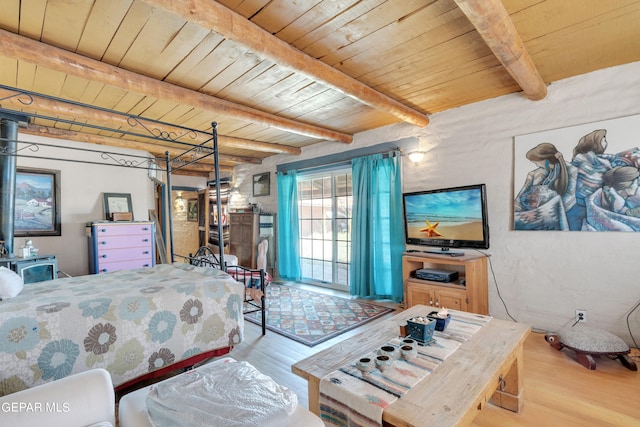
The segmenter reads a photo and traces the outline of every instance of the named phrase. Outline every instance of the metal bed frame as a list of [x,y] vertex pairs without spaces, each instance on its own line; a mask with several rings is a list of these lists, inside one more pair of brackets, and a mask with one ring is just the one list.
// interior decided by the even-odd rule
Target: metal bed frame
[[[214,162],[216,201],[217,211],[221,212],[219,153],[217,126],[217,122],[211,122],[211,138],[203,142],[195,143],[197,134],[208,134],[204,131],[121,112],[26,90],[0,85],[0,89],[12,92],[12,94],[1,99],[15,98],[26,107],[40,98],[113,114],[128,124],[130,130],[111,127],[55,117],[0,108],[0,118],[4,118],[16,123],[28,123],[32,118],[48,120],[65,125],[74,125],[109,132],[119,135],[157,141],[171,142],[185,147],[185,151],[172,158],[167,150],[164,159],[111,152],[104,150],[66,147],[62,146],[57,148],[95,153],[99,158],[94,161],[88,160],[74,160],[62,155],[57,158],[46,157],[50,160],[105,165],[120,167],[153,170],[166,172],[165,200],[171,200],[171,173],[212,155]],[[262,296],[259,302],[251,298],[245,298],[245,314],[262,311],[262,334],[265,335],[265,289],[268,284],[265,271],[239,266],[228,266],[224,259],[224,239],[220,223],[218,229],[220,238],[218,240],[219,253],[215,254],[207,247],[200,248],[196,254],[186,257],[174,253],[172,216],[170,208],[167,214],[171,262],[175,261],[176,256],[182,258],[194,265],[205,265],[220,269],[230,274],[237,280],[254,289],[260,289]],[[7,156],[33,158],[44,158],[37,154],[40,146],[46,146],[50,144],[16,140],[8,142],[7,147],[0,147],[0,156]],[[166,168],[159,167],[156,160],[164,160]],[[163,128],[173,129],[170,133]]]

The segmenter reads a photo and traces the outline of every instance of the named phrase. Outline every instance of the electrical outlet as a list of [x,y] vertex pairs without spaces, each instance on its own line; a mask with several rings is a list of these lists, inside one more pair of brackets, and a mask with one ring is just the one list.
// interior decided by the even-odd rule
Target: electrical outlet
[[576,322],[585,322],[587,321],[586,316],[586,310],[582,309],[577,309],[575,310]]

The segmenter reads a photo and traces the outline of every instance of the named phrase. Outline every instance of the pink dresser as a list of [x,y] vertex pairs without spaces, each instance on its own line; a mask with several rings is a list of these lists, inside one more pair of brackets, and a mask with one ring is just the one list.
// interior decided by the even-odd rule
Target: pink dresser
[[87,234],[89,238],[89,273],[97,274],[136,268],[150,267],[155,266],[154,223],[146,221],[138,221],[134,222],[94,222],[87,225]]

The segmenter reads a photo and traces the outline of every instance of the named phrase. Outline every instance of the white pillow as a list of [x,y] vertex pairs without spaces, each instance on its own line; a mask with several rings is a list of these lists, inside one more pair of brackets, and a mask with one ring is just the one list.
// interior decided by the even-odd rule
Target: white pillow
[[23,280],[18,274],[11,270],[5,267],[0,267],[0,299],[5,299],[12,298],[16,296],[23,290],[24,284]]

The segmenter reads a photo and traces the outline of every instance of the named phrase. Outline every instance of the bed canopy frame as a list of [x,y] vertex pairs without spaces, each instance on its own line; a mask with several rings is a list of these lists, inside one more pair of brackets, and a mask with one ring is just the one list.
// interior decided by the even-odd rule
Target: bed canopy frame
[[[211,137],[203,142],[188,142],[196,140],[196,135],[209,132],[104,108],[21,89],[0,85],[0,89],[11,94],[0,99],[0,103],[12,97],[25,106],[34,105],[36,99],[44,99],[108,114],[120,118],[130,129],[119,128],[33,113],[0,108],[0,174],[5,182],[11,181],[15,184],[16,158],[21,157],[139,169],[145,169],[149,171],[161,171],[166,173],[165,199],[171,201],[171,174],[203,159],[213,156],[217,210],[221,212],[219,152],[217,128],[217,122],[211,122]],[[27,124],[36,118],[62,124],[66,126],[74,126],[112,133],[121,137],[139,138],[135,140],[167,142],[185,148],[183,152],[172,157],[167,149],[163,158],[117,153],[112,151],[86,148],[61,146],[20,140],[17,133],[18,126]],[[55,149],[88,152],[96,155],[96,160],[82,160],[38,155],[39,147],[55,147]],[[171,263],[175,260],[173,240],[173,220],[172,210],[168,209],[168,225]],[[218,221],[220,265],[224,265],[224,239],[221,225]],[[4,212],[7,197],[14,198],[15,186],[9,195],[4,188],[0,203]],[[5,234],[5,240],[14,238],[12,229],[9,237]],[[158,165],[159,160],[165,163],[164,169]],[[12,165],[6,161],[13,158]],[[7,220],[3,216],[2,223]],[[12,178],[7,174],[14,174]]]

